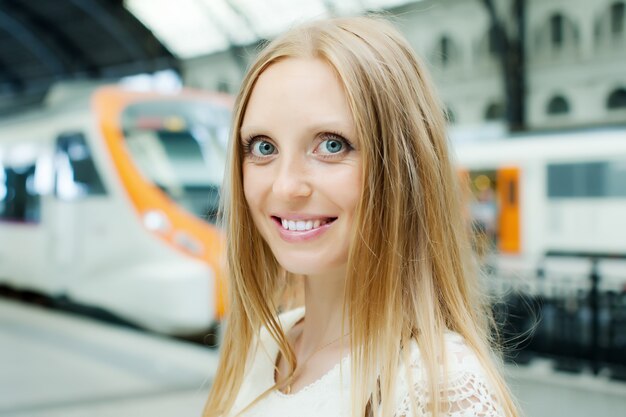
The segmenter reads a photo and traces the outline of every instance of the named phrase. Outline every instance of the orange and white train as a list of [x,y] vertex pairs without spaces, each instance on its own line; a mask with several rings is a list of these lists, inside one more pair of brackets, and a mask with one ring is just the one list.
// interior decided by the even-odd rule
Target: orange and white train
[[69,299],[83,305],[98,307],[146,328],[170,334],[189,334],[207,329],[223,315],[225,307],[225,286],[221,261],[223,245],[221,233],[214,224],[223,172],[232,98],[224,95],[193,92],[166,94],[132,92],[111,85],[64,100],[59,99],[36,110],[0,120],[0,284]]
[[[191,92],[168,95],[127,91],[119,87],[105,87],[64,100],[58,99],[40,109],[0,120],[0,285],[40,292],[55,297],[66,297],[80,304],[98,307],[150,329],[171,334],[189,334],[204,331],[223,316],[225,308],[225,279],[222,267],[222,235],[213,223],[222,179],[230,118],[231,97],[223,95]],[[516,273],[534,271],[547,254],[558,252],[575,254],[626,257],[626,128],[608,128],[585,131],[525,135],[497,140],[455,143],[454,149],[460,168],[468,174],[475,195],[468,208],[480,232],[489,238],[487,244],[497,255],[498,268]]]
[[456,142],[454,148],[458,164],[469,177],[473,194],[470,211],[480,232],[487,236],[500,270],[508,270],[519,273],[533,271],[551,254],[567,255],[573,258],[588,258],[593,257],[621,259],[620,274],[626,283],[626,270],[623,266],[626,256],[626,129],[622,127],[607,127],[578,131],[543,133],[528,133],[496,140]]

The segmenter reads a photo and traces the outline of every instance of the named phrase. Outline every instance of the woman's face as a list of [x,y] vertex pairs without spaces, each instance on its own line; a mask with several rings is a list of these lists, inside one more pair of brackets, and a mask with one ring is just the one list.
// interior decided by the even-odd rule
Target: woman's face
[[359,154],[354,122],[341,84],[332,67],[320,60],[290,58],[270,65],[259,77],[253,90],[245,113],[240,132],[243,158],[243,181],[245,197],[255,225],[282,267],[293,274],[322,275],[344,270],[347,261],[354,214],[361,190],[361,159]]

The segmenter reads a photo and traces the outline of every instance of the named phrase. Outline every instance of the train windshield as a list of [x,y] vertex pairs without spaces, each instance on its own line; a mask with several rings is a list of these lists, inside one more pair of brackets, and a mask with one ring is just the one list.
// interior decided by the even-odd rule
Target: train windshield
[[230,118],[230,110],[225,107],[200,101],[186,102],[144,102],[131,105],[122,113],[122,122],[127,146],[138,168],[144,176],[190,212],[208,221],[213,222],[218,209],[219,192],[224,170]]

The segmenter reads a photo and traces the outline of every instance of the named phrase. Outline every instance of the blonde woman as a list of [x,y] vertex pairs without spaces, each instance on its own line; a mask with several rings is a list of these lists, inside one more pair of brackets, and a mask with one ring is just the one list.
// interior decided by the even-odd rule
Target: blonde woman
[[[221,359],[203,416],[232,416],[514,416],[518,415],[490,345],[489,313],[479,291],[468,239],[469,231],[460,214],[459,187],[446,142],[444,116],[426,72],[407,42],[389,23],[376,18],[361,17],[325,20],[297,27],[270,43],[260,54],[247,73],[235,106],[224,207],[228,266],[232,282],[228,325],[221,351]],[[304,291],[304,307],[286,311],[280,304],[291,296],[286,291],[300,280]]]

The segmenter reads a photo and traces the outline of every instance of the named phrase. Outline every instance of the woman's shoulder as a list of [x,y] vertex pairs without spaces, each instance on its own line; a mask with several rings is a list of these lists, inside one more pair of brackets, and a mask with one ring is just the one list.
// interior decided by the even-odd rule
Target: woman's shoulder
[[[268,330],[266,326],[262,326],[252,342],[252,347],[249,352],[243,381],[235,405],[235,410],[240,410],[272,386],[274,382],[274,372],[276,359],[278,352],[278,346]],[[304,316],[304,308],[287,311],[282,313],[278,317],[280,324],[286,333]]]
[[[439,357],[438,369],[439,375],[440,392],[445,398],[443,415],[453,417],[475,416],[496,417],[503,415],[493,394],[493,390],[485,368],[477,354],[460,334],[450,331],[444,333],[445,362]],[[411,341],[408,367],[403,369],[399,374],[399,401],[396,415],[401,416],[409,415],[411,397],[415,398],[417,403],[424,415],[428,415],[426,405],[429,401],[429,392],[428,375],[422,354],[416,341]]]
[[446,362],[448,375],[452,375],[462,373],[471,373],[479,375],[484,375],[485,371],[484,367],[474,349],[470,347],[464,337],[457,333],[452,331],[447,331],[444,336],[446,353]]
[[[475,373],[480,374],[484,373],[484,368],[479,359],[475,351],[471,348],[462,335],[453,331],[445,331],[444,336],[445,364],[441,357],[439,357],[439,367],[442,377],[444,372],[448,378],[460,373]],[[422,353],[416,341],[412,339],[409,349],[409,364],[412,369],[417,372],[425,372]]]

